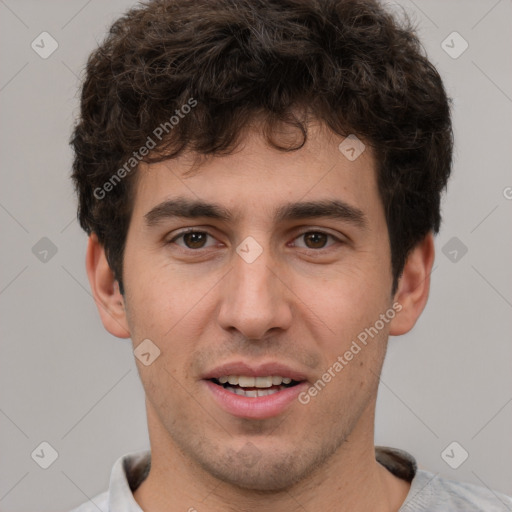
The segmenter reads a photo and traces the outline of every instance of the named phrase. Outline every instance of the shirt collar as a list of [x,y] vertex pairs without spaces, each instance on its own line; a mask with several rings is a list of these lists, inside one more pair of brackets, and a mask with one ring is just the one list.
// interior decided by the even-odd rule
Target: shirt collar
[[109,512],[143,512],[133,496],[133,492],[142,482],[148,475],[151,463],[151,454],[150,450],[128,453],[117,460],[113,467],[110,480],[109,491]]

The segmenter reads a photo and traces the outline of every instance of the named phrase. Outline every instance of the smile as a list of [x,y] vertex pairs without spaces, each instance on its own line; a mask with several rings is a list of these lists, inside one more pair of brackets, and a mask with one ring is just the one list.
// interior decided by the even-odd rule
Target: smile
[[263,376],[225,375],[221,377],[206,379],[202,381],[206,386],[214,403],[222,410],[232,416],[242,418],[259,420],[271,418],[280,415],[298,399],[299,394],[308,387],[307,381],[296,381],[289,377],[273,376]]
[[254,377],[250,376],[244,376],[230,375],[220,377],[217,379],[211,379],[211,381],[228,391],[234,394],[250,398],[262,397],[272,395],[290,387],[296,386],[299,382],[287,377],[275,376]]

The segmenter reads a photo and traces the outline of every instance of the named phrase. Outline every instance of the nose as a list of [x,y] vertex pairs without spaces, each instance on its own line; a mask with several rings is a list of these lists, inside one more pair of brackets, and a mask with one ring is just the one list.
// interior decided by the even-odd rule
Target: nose
[[221,305],[218,316],[218,322],[223,329],[230,331],[236,330],[245,337],[252,340],[263,339],[269,331],[281,329],[286,330],[291,326],[292,314],[291,302],[293,294],[286,284],[286,278],[281,267],[277,266],[269,251],[265,249],[256,260],[250,263],[235,253],[233,257],[232,269],[221,282]]

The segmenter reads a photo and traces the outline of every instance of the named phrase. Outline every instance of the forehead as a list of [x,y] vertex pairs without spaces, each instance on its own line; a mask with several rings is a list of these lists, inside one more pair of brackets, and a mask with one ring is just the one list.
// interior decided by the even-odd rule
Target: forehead
[[314,125],[309,128],[306,144],[302,148],[292,151],[281,151],[269,146],[260,131],[254,129],[246,133],[236,150],[227,155],[210,155],[206,157],[192,152],[184,153],[177,158],[153,164],[141,164],[137,180],[134,209],[134,214],[145,218],[150,223],[158,218],[158,206],[167,202],[170,209],[173,198],[175,204],[174,213],[181,211],[202,210],[206,216],[229,222],[239,221],[247,215],[256,216],[266,215],[276,222],[282,222],[294,215],[298,217],[308,208],[320,210],[323,205],[325,211],[331,211],[357,221],[360,212],[368,209],[379,199],[376,181],[376,170],[375,161],[370,148],[361,141],[352,137],[344,138],[320,125]]

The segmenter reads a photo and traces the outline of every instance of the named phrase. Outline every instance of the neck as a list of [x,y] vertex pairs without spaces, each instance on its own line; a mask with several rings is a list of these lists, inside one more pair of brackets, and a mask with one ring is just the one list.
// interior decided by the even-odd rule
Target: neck
[[298,509],[344,512],[356,510],[371,510],[375,512],[397,512],[406,498],[410,484],[396,477],[376,461],[373,439],[374,406],[369,414],[364,414],[354,431],[332,456],[306,478],[284,490],[274,491],[258,491],[241,488],[219,480],[196,464],[177,447],[148,406],[148,420],[152,450],[150,474],[134,493],[134,497],[143,510],[158,512],[198,511],[202,512],[239,511],[254,512],[267,509],[276,512],[294,512]]

